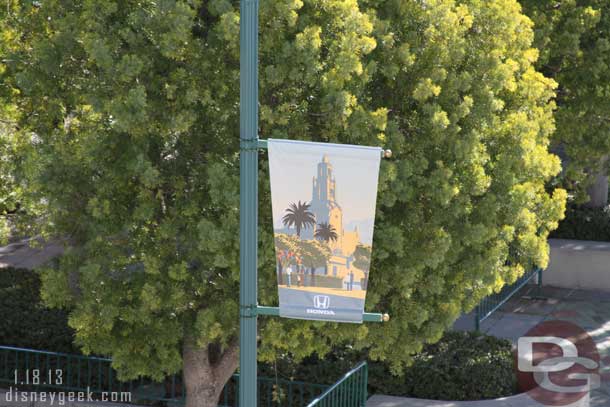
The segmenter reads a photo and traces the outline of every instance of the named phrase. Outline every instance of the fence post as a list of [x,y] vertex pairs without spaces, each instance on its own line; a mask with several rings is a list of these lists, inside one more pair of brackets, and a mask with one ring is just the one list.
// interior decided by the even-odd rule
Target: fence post
[[368,397],[368,364],[367,362],[364,366],[364,377],[363,390],[363,394],[362,407],[365,407]]

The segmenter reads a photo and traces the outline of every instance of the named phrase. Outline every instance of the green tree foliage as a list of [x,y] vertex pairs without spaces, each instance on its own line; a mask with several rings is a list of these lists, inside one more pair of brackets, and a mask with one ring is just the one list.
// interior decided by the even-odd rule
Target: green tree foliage
[[12,158],[15,154],[12,143],[12,132],[9,126],[0,123],[0,244],[6,243],[10,233],[9,218],[11,213],[16,210],[16,197],[18,188],[15,184],[13,177],[13,171]]
[[[41,226],[47,234],[69,238],[71,246],[58,268],[44,271],[42,291],[49,305],[70,307],[70,322],[84,351],[111,355],[123,378],[146,374],[159,377],[184,367],[190,406],[215,405],[215,396],[237,364],[238,290],[238,150],[239,14],[236,0],[174,1],[48,0],[14,6],[23,47],[11,53],[4,79],[21,92],[16,102],[21,113],[20,125],[37,138],[20,171],[27,175],[29,195],[44,206],[45,220]],[[555,83],[534,70],[533,28],[515,0],[432,0],[423,2],[387,0],[283,0],[261,2],[260,131],[261,136],[382,146],[393,149],[394,159],[382,162],[376,229],[367,310],[389,311],[393,319],[385,325],[361,326],[261,318],[259,358],[272,361],[279,352],[291,351],[298,360],[315,351],[324,355],[333,344],[349,342],[357,348],[370,348],[370,357],[389,360],[397,372],[424,343],[437,340],[458,315],[535,264],[546,266],[548,255],[546,236],[563,214],[565,194],[562,190],[545,191],[545,182],[559,172],[559,160],[547,151],[553,124],[551,100]],[[275,260],[266,162],[261,154],[259,303],[270,305],[277,301]]]
[[[0,244],[6,243],[10,231],[9,224],[9,217],[17,208],[19,188],[14,178],[15,174],[14,160],[16,156],[16,122],[17,112],[11,100],[17,90],[3,82],[1,78],[6,69],[5,62],[0,59]],[[13,10],[13,5],[9,2],[6,7],[0,7],[0,55],[6,55],[15,50],[17,45],[16,31],[9,26],[8,21],[10,14]]]
[[539,52],[531,48],[533,34],[531,21],[523,15],[517,2],[504,0],[451,2],[401,3],[389,1],[367,3],[377,9],[375,23],[378,46],[371,56],[379,63],[371,87],[373,105],[389,109],[384,140],[400,159],[384,163],[381,179],[379,206],[367,303],[394,312],[404,330],[391,323],[370,331],[366,340],[374,343],[371,356],[401,361],[404,354],[420,349],[420,342],[439,339],[442,330],[461,309],[470,309],[484,296],[511,282],[534,264],[546,267],[548,261],[547,232],[555,228],[564,210],[566,191],[545,192],[544,182],[559,172],[559,159],[546,151],[554,128],[552,113],[555,82],[536,72],[533,65]]
[[577,201],[582,202],[587,200],[586,189],[600,169],[600,161],[603,166],[602,173],[607,174],[607,162],[603,159],[610,154],[610,51],[610,2],[603,0],[568,1],[538,0],[522,0],[524,11],[535,23],[535,45],[540,51],[540,57],[537,63],[538,69],[547,76],[555,79],[559,84],[557,92],[557,110],[556,114],[557,130],[554,136],[554,142],[564,147],[569,160],[565,170],[566,185],[575,191]]
[[[21,61],[13,59],[31,46],[27,42],[30,38],[21,34],[22,28],[19,1],[11,0],[5,2],[0,9],[0,244],[4,244],[13,232],[21,236],[30,236],[37,232],[33,227],[40,218],[40,200],[30,201],[28,194],[24,194],[24,189],[28,189],[28,181],[26,176],[18,170],[29,153],[33,145],[39,141],[37,135],[29,131],[28,126],[22,126],[19,122],[25,122],[29,118],[22,116],[23,111],[16,101],[22,96],[20,88],[15,83],[14,71],[10,67]],[[17,216],[21,217],[21,222],[16,221]],[[27,212],[21,208],[28,208]],[[29,114],[37,114],[30,111]]]

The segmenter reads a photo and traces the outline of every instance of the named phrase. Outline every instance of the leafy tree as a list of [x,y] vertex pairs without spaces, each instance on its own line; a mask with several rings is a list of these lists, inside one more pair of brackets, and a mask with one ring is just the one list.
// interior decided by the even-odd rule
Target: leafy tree
[[538,0],[522,0],[524,11],[535,23],[535,45],[540,51],[540,57],[537,63],[539,70],[559,83],[557,94],[556,131],[554,137],[555,144],[566,152],[564,183],[575,192],[576,202],[581,203],[591,199],[590,206],[604,206],[608,201],[608,157],[610,153],[610,53],[610,2],[603,0],[568,1]]
[[313,213],[309,211],[310,205],[304,202],[303,204],[299,199],[297,204],[293,203],[286,209],[286,213],[282,219],[283,224],[287,227],[295,226],[296,234],[300,238],[301,230],[304,228],[312,227],[315,223],[315,217]]
[[327,223],[319,223],[314,234],[315,238],[328,242],[333,241],[337,241],[338,237],[336,230],[333,226]]
[[[221,388],[238,364],[238,122],[239,16],[236,1],[176,1],[46,0],[42,2],[11,2],[16,18],[10,20],[23,46],[8,53],[2,82],[20,92],[13,100],[18,109],[23,161],[18,165],[30,202],[37,202],[46,220],[37,224],[46,235],[66,237],[71,246],[57,268],[43,271],[43,296],[50,305],[70,308],[70,322],[84,351],[111,355],[123,379],[145,374],[158,378],[183,369],[189,407],[215,405]],[[515,0],[440,0],[421,2],[386,0],[285,0],[261,2],[260,132],[263,136],[391,147],[395,158],[382,163],[371,279],[366,309],[390,312],[393,318],[388,324],[356,327],[338,324],[261,318],[259,359],[272,361],[278,352],[292,352],[297,360],[315,352],[324,355],[333,344],[349,342],[357,348],[369,348],[370,358],[390,360],[396,373],[425,342],[436,341],[458,315],[535,264],[545,267],[548,259],[547,235],[563,214],[565,194],[561,189],[547,193],[544,183],[559,172],[559,160],[546,150],[553,127],[553,82],[534,70],[533,28]],[[267,165],[261,162],[260,304],[274,304],[277,298]]]
[[[12,94],[16,90],[0,81],[0,244],[5,244],[10,232],[9,217],[17,208],[19,188],[14,179],[14,164],[16,144],[16,121],[17,113],[14,105],[10,103]],[[0,31],[2,35],[0,39],[0,55],[6,55],[16,48],[15,31],[6,23],[14,6],[9,2],[5,7],[1,7],[0,14]],[[4,61],[0,60],[0,75],[6,69]]]
[[11,158],[14,154],[11,137],[12,129],[7,125],[0,123],[0,244],[6,243],[10,233],[9,217],[16,209],[16,202],[15,198],[17,191],[12,175],[13,171]]
[[[370,329],[365,341],[371,345],[370,357],[390,360],[396,368],[426,341],[435,341],[461,311],[471,309],[485,296],[511,282],[535,264],[546,267],[548,260],[547,235],[562,217],[565,208],[566,192],[560,189],[547,191],[544,184],[560,171],[559,159],[548,152],[549,140],[554,130],[552,97],[557,83],[537,72],[534,65],[539,52],[531,46],[534,37],[531,20],[522,14],[519,3],[511,0],[403,2],[361,1],[363,9],[371,10],[377,47],[369,56],[371,62],[362,68],[373,77],[367,86],[374,111],[386,113],[385,131],[377,138],[394,152],[395,159],[382,161],[372,267],[366,306],[389,310],[396,324],[391,323]],[[373,144],[371,134],[352,132],[348,140],[360,144]],[[361,117],[356,108],[351,119],[368,123],[373,119]]]

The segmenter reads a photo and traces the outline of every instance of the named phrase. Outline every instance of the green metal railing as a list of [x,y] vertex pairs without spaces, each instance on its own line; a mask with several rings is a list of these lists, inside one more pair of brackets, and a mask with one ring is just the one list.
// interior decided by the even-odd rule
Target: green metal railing
[[[256,406],[277,407],[275,406],[290,407],[305,407],[309,401],[315,398],[329,388],[329,385],[324,385],[298,381],[293,381],[257,376],[257,401]],[[223,390],[220,400],[219,407],[229,407],[238,406],[239,392],[239,374],[235,374]]]
[[348,373],[336,383],[329,388],[317,398],[310,403],[307,407],[365,407],[368,395],[367,391],[368,379],[368,366],[366,362],[362,362]]
[[[184,402],[185,392],[181,374],[169,376],[161,383],[145,378],[124,382],[118,380],[116,372],[111,366],[112,359],[105,358],[35,350],[5,346],[0,346],[0,383],[20,390],[39,389],[47,389],[60,391],[91,392],[95,397],[105,393],[115,392],[119,394],[129,395],[131,402],[151,402],[160,401],[180,404]],[[257,381],[257,406],[276,407],[274,406],[304,407],[311,400],[323,393],[330,386],[318,384],[265,377],[259,377]],[[234,374],[221,393],[219,407],[233,407],[238,405],[239,393],[239,374]]]
[[475,309],[475,330],[480,330],[480,324],[497,310],[504,304],[516,293],[528,283],[536,276],[538,288],[542,287],[542,276],[543,270],[540,268],[534,268],[516,280],[513,284],[507,285],[498,293],[496,293],[484,298]]

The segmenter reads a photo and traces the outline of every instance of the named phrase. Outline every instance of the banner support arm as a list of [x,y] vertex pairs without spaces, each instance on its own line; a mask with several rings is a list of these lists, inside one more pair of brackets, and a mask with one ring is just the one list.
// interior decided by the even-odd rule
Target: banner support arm
[[[267,149],[268,147],[268,143],[266,139],[258,139],[254,140],[250,140],[250,144],[254,144],[252,147],[256,149]],[[382,158],[391,158],[392,156],[392,151],[388,149],[382,149],[381,152]]]
[[[389,321],[389,315],[380,313],[366,313],[366,311],[363,315],[363,322],[385,322]],[[255,312],[257,315],[278,316],[280,315],[280,311],[278,307],[264,306],[258,305]]]

